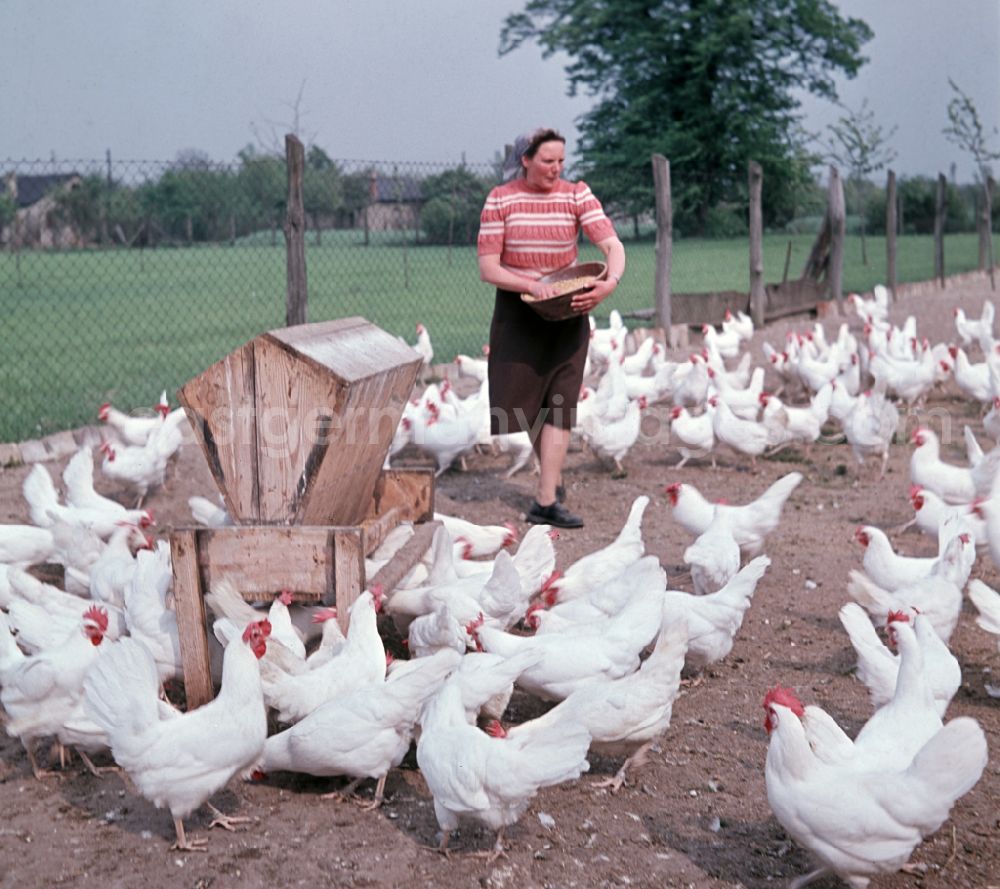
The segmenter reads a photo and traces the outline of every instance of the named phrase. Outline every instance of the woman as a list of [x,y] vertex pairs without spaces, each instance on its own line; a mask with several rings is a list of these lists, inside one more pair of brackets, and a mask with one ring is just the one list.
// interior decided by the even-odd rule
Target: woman
[[[518,138],[505,168],[505,182],[490,191],[483,209],[478,240],[480,279],[497,287],[491,330],[488,369],[492,435],[527,430],[541,465],[536,498],[527,514],[528,521],[564,528],[582,527],[584,521],[564,508],[561,477],[583,377],[590,332],[588,313],[615,290],[625,269],[624,247],[598,201],[584,182],[571,183],[561,178],[565,157],[565,138],[552,129],[540,129]],[[554,295],[554,288],[538,279],[575,263],[580,228],[605,256],[608,277],[571,299],[576,316],[557,323],[540,318],[519,296],[525,292],[542,299]]]

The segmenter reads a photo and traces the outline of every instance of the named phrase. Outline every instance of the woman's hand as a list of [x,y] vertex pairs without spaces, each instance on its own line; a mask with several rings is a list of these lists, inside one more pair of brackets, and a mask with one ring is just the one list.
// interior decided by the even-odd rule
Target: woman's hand
[[612,279],[599,280],[590,288],[574,296],[571,301],[571,306],[574,312],[583,313],[591,311],[616,289],[618,282]]
[[556,288],[554,284],[543,282],[539,280],[535,280],[531,284],[527,291],[537,299],[547,299],[557,295]]

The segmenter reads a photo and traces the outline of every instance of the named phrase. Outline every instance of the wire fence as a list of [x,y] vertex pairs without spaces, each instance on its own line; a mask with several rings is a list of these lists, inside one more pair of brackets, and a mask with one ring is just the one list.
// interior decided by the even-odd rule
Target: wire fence
[[[287,184],[285,158],[246,151],[232,164],[218,164],[193,153],[170,163],[119,161],[0,161],[0,309],[5,324],[0,369],[0,442],[20,441],[94,421],[99,405],[108,401],[131,413],[149,411],[165,389],[172,404],[178,387],[241,344],[285,323],[286,255],[283,230]],[[479,281],[475,250],[480,208],[499,175],[496,165],[443,165],[333,160],[314,147],[307,152],[303,189],[307,223],[308,320],[360,315],[413,343],[418,322],[430,330],[436,361],[447,362],[460,353],[479,354],[488,332],[493,289]],[[733,242],[692,239],[674,246],[674,291],[678,293],[747,288],[747,263]],[[629,271],[615,301],[620,309],[652,306],[655,262],[651,218],[616,219],[629,248]],[[803,196],[795,219],[770,238],[769,280],[778,277],[794,242],[796,257],[804,259],[823,209],[815,194]],[[949,231],[974,229],[976,192],[955,187],[949,207]],[[919,232],[927,222],[926,190],[914,187],[903,195],[903,231]],[[738,204],[721,208],[708,221],[717,236],[738,237],[746,206]],[[852,212],[854,228],[867,213],[867,232],[878,232],[878,193],[868,190]],[[845,283],[858,290],[879,279],[878,264]],[[971,254],[949,265],[949,273],[976,267]],[[584,245],[581,259],[597,257]],[[877,234],[867,250],[877,255]]]

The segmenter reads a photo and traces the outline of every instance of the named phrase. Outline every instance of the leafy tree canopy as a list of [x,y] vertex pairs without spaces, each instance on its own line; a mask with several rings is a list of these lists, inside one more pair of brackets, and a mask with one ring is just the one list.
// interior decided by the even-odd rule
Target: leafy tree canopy
[[546,57],[561,51],[572,59],[566,68],[571,96],[582,89],[596,98],[596,105],[579,119],[581,171],[596,189],[600,180],[606,204],[633,214],[653,207],[649,156],[659,152],[671,161],[675,214],[691,214],[703,224],[709,210],[722,200],[738,198],[745,192],[748,160],[757,160],[765,170],[765,191],[801,176],[802,145],[795,138],[798,102],[792,91],[800,89],[835,100],[834,73],[853,77],[866,60],[859,51],[873,33],[861,19],[842,18],[830,0],[529,0],[523,11],[507,17],[500,35],[500,54],[506,54],[527,41],[537,41]]

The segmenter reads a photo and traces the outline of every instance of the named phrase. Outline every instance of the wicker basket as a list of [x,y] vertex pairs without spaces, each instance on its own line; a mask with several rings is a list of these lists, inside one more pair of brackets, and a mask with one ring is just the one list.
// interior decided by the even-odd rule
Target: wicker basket
[[570,307],[574,296],[587,290],[593,282],[604,279],[607,274],[607,264],[602,262],[588,262],[575,266],[571,266],[540,278],[543,282],[553,284],[578,278],[586,278],[590,279],[587,283],[583,283],[571,290],[546,299],[539,299],[527,293],[521,294],[522,301],[529,305],[537,314],[549,321],[561,321],[580,315]]

